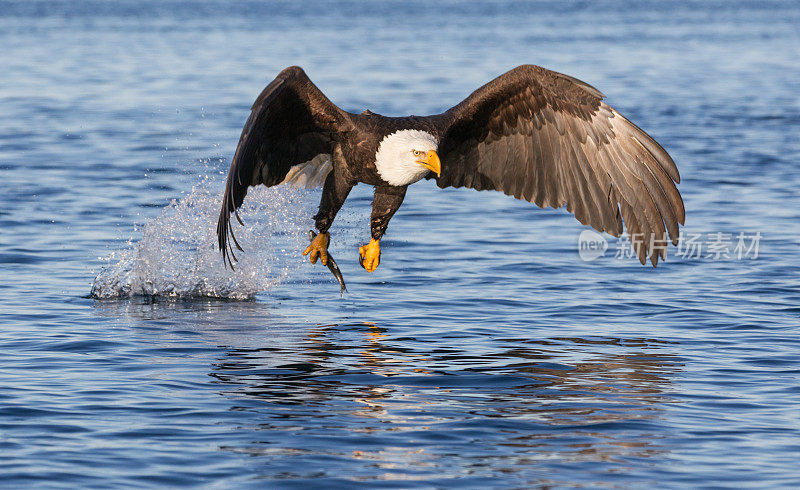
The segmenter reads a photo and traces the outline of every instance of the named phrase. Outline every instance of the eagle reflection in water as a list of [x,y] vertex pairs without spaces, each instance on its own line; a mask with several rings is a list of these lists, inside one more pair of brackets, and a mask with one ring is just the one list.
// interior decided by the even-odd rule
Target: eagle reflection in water
[[[337,437],[338,443],[329,451],[397,471],[410,464],[417,469],[438,465],[456,453],[467,465],[480,461],[522,471],[526,464],[551,461],[604,462],[633,457],[640,458],[663,452],[652,425],[672,400],[667,390],[681,363],[667,342],[650,339],[591,338],[507,339],[470,344],[469,339],[449,339],[448,344],[429,344],[405,337],[395,338],[373,322],[317,326],[311,329],[302,345],[273,343],[266,349],[230,349],[211,375],[231,387],[224,395],[237,398],[237,409],[252,410],[265,416],[255,433],[263,433],[264,440],[249,446],[228,449],[259,455],[269,443],[269,453],[294,454],[320,437]],[[290,439],[280,435],[293,427],[299,428]],[[371,443],[365,445],[363,435],[369,435]]]

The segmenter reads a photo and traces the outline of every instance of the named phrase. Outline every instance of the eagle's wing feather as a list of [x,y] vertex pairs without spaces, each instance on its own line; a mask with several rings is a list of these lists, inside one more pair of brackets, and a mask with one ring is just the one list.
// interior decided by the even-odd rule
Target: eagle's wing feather
[[442,174],[436,179],[439,187],[468,187],[480,190],[496,190],[534,203],[541,207],[565,207],[582,223],[617,236],[621,234],[624,220],[640,261],[644,264],[648,255],[655,267],[659,256],[665,258],[665,248],[667,235],[675,245],[678,239],[678,224],[684,224],[685,209],[676,185],[680,179],[677,167],[664,149],[646,133],[603,102],[603,94],[583,81],[536,66],[523,65],[504,74],[480,88],[462,102],[445,113],[432,117],[440,136],[439,153],[442,163]]
[[330,164],[320,156],[331,152],[332,133],[347,130],[350,123],[347,114],[331,102],[310,80],[300,67],[289,67],[281,72],[261,93],[252,106],[250,115],[243,129],[229,172],[217,229],[219,247],[229,265],[236,260],[233,250],[233,245],[240,249],[232,230],[230,220],[231,214],[235,214],[241,224],[237,210],[241,206],[249,187],[261,184],[272,186],[283,182],[294,165],[315,161]]

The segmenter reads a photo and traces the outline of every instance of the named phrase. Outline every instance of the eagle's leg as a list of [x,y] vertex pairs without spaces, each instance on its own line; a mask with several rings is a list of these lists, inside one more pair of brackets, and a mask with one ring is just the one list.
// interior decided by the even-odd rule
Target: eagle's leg
[[333,168],[329,173],[325,181],[318,213],[314,217],[316,227],[319,232],[302,254],[307,256],[314,265],[319,257],[323,265],[327,265],[328,258],[327,249],[330,242],[330,236],[328,231],[336,215],[344,203],[354,184],[351,180],[340,148],[338,144],[333,150],[332,155]]
[[375,188],[375,194],[372,206],[371,223],[371,233],[372,239],[368,244],[359,248],[360,263],[367,272],[373,272],[379,266],[380,260],[380,248],[379,241],[385,232],[390,220],[402,203],[406,192],[407,186],[398,187],[385,185],[387,186],[379,186]]
[[360,263],[367,272],[373,272],[379,266],[380,260],[380,249],[379,240],[374,238],[366,245],[364,245],[359,248]]
[[320,259],[323,265],[327,265],[328,256],[327,254],[327,250],[330,239],[329,233],[319,233],[312,241],[310,245],[304,250],[303,255],[309,255],[309,258],[312,264],[315,264],[318,258]]

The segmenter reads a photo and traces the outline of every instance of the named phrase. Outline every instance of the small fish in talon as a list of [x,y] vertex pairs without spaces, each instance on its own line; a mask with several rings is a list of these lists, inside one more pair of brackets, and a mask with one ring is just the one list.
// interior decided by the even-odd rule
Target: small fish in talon
[[[342,274],[339,268],[331,254],[327,251],[327,260],[325,264],[334,276],[340,285],[340,295],[347,291],[344,279]],[[317,235],[313,230],[309,230],[309,239],[313,242]]]

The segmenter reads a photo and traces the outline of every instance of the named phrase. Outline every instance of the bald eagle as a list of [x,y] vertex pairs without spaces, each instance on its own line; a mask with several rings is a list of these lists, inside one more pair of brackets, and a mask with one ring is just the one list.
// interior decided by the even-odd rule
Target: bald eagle
[[619,237],[625,224],[641,264],[649,257],[654,267],[666,254],[667,235],[677,245],[679,225],[685,222],[685,208],[676,184],[680,179],[677,167],[666,151],[648,134],[603,102],[604,94],[578,79],[537,66],[522,64],[477,89],[462,102],[443,113],[429,116],[386,117],[368,111],[358,114],[345,112],[332,103],[310,80],[300,67],[287,67],[258,95],[242,132],[229,172],[217,228],[218,242],[225,262],[233,267],[235,248],[242,250],[232,231],[231,214],[242,224],[238,211],[250,186],[289,184],[323,188],[319,210],[313,218],[319,232],[304,253],[312,263],[328,261],[329,228],[352,188],[361,182],[375,187],[371,218],[371,242],[359,248],[360,264],[371,273],[380,263],[380,240],[403,200],[408,186],[424,178],[434,178],[438,187],[466,187],[478,190],[493,190],[546,207],[565,207],[583,224]]

